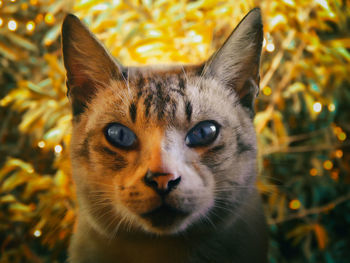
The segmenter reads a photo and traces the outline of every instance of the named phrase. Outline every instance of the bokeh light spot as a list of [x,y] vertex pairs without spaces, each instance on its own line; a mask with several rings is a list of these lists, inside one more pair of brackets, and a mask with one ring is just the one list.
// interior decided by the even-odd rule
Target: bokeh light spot
[[55,153],[59,154],[60,153],[62,152],[63,148],[61,145],[56,145],[54,149]]
[[347,140],[346,139],[347,137],[345,132],[339,132],[341,133],[337,134],[338,139],[341,141]]
[[319,173],[318,172],[316,168],[312,168],[312,170],[311,168],[309,172],[311,176],[315,176]]
[[322,111],[322,104],[319,102],[315,102],[313,105],[313,110],[318,113]]
[[333,164],[330,160],[326,160],[323,164],[324,169],[329,170],[331,170],[333,168]]
[[267,96],[271,95],[272,91],[272,90],[269,86],[265,86],[262,91],[263,91],[263,94]]
[[299,200],[295,199],[291,201],[290,200],[289,207],[290,209],[295,210],[299,209],[301,206],[301,204]]
[[328,109],[330,112],[334,112],[336,108],[334,104],[332,103],[328,105]]
[[343,151],[340,149],[339,149],[335,151],[335,156],[338,158],[342,158],[343,156]]
[[36,237],[40,237],[42,233],[41,231],[37,229],[37,230],[34,231],[33,235]]
[[266,50],[269,52],[273,52],[275,49],[275,45],[272,43],[268,43],[266,46]]
[[26,28],[28,32],[32,32],[35,28],[35,24],[34,21],[29,21],[28,23],[27,21]]
[[15,20],[11,19],[8,23],[8,29],[11,31],[15,31],[17,28],[17,22]]
[[53,14],[49,13],[47,13],[44,18],[45,23],[49,25],[51,25],[55,22],[55,18],[54,18]]

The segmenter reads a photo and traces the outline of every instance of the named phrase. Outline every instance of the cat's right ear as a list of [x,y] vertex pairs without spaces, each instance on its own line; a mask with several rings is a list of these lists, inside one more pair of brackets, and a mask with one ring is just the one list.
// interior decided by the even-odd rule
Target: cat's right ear
[[62,43],[64,63],[67,73],[67,86],[68,90],[67,94],[71,101],[74,116],[78,115],[85,111],[87,103],[94,95],[99,88],[107,87],[112,79],[119,79],[122,77],[123,67],[115,61],[102,45],[87,28],[76,16],[69,14],[64,20],[62,27]]
[[260,58],[263,40],[263,28],[260,8],[255,8],[248,13],[241,21],[222,46],[209,60],[205,65],[203,72],[203,75],[207,77],[213,77],[227,87],[234,90],[242,105],[246,108],[253,114],[254,110],[253,109],[254,100],[259,90],[259,72]]

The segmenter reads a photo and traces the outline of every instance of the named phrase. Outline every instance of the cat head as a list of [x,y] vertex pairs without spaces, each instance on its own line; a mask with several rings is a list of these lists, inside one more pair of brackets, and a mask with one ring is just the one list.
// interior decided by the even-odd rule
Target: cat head
[[65,18],[62,29],[62,38],[64,61],[67,72],[68,96],[71,102],[73,115],[73,130],[71,147],[73,174],[77,187],[80,213],[100,232],[110,236],[125,228],[159,234],[174,234],[196,227],[210,227],[224,222],[239,210],[246,194],[254,188],[256,144],[252,121],[254,100],[259,90],[259,66],[263,35],[260,9],[253,9],[240,23],[217,52],[205,63],[195,66],[126,67],[117,62],[83,24],[72,14]]

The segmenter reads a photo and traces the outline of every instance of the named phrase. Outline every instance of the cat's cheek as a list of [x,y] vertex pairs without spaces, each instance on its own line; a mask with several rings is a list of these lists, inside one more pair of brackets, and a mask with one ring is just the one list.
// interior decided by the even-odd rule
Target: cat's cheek
[[[124,190],[119,190],[117,194],[117,203],[125,208],[131,213],[137,215],[143,214],[148,212],[158,207],[162,204],[162,200],[153,190],[141,185],[137,187],[135,186],[131,187],[122,189]],[[117,208],[118,210],[118,205]]]
[[183,181],[177,190],[172,195],[168,196],[174,200],[178,199],[177,202],[181,206],[182,210],[190,210],[192,215],[190,216],[198,217],[195,215],[199,214],[204,215],[214,204],[214,188],[215,186],[214,177],[210,170],[205,166],[198,163],[192,163],[192,167],[183,168]]

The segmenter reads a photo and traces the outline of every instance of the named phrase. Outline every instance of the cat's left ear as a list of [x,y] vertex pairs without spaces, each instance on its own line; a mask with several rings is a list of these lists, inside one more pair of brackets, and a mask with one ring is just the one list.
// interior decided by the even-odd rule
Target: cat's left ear
[[76,16],[69,14],[64,20],[62,27],[62,44],[64,63],[67,73],[67,86],[68,90],[67,94],[72,103],[73,115],[78,115],[84,111],[88,102],[94,95],[98,89],[108,86],[112,79],[122,79],[123,67],[113,59],[103,46],[87,28]]
[[263,28],[260,9],[256,8],[248,13],[241,21],[222,46],[208,61],[203,70],[204,77],[212,77],[222,83],[227,87],[234,89],[243,106],[249,108],[253,114],[253,106],[254,100],[259,91],[259,70],[260,60],[263,38]]

